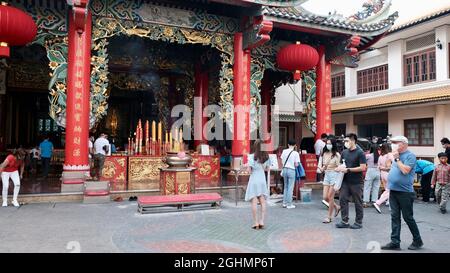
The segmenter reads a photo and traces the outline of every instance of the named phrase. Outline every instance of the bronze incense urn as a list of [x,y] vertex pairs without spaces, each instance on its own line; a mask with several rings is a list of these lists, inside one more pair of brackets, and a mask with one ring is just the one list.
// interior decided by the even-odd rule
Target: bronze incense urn
[[165,158],[163,158],[164,163],[168,164],[170,169],[171,168],[185,168],[189,167],[192,163],[193,160],[190,154],[187,152],[181,151],[183,152],[167,152],[167,154]]

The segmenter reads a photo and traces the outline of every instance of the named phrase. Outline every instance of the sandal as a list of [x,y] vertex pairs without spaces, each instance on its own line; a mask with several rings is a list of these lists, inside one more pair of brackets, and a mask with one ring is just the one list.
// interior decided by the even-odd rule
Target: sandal
[[325,218],[323,221],[323,223],[331,223],[332,221],[332,219],[330,218]]
[[251,226],[253,227],[251,228],[256,230],[260,228],[259,225],[255,225],[257,226]]
[[341,209],[340,205],[337,210],[336,208],[335,215],[333,216],[337,217],[339,214],[341,210]]
[[259,225],[259,229],[264,229],[264,225]]

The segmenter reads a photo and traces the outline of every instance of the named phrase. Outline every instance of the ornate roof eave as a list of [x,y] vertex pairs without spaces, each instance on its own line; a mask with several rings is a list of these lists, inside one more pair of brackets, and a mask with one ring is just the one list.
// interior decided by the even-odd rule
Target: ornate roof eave
[[269,6],[274,7],[291,7],[300,5],[308,1],[309,0],[211,0],[211,2],[217,2],[231,4],[229,3],[236,4],[240,4],[244,6],[259,5]]
[[309,16],[295,15],[280,11],[274,11],[273,7],[269,12],[266,7],[264,12],[263,10],[264,20],[269,20],[274,23],[275,27],[284,28],[292,30],[298,29],[300,31],[305,31],[305,28],[310,30],[311,33],[316,33],[325,31],[331,34],[356,35],[363,37],[373,37],[382,35],[388,31],[393,25],[398,16],[398,11],[390,15],[385,19],[377,23],[369,24],[359,24],[345,20],[342,20],[315,15]]

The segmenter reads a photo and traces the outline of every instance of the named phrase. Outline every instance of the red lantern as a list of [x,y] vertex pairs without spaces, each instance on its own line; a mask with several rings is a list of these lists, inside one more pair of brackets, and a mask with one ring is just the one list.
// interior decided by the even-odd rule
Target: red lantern
[[319,56],[317,50],[309,45],[296,43],[298,44],[292,44],[284,47],[278,52],[277,57],[277,61],[278,67],[285,70],[294,71],[294,79],[299,80],[300,78],[300,71],[304,71],[309,70],[316,66],[319,60]]
[[35,37],[37,33],[37,27],[31,16],[27,14],[19,9],[13,7],[7,6],[3,1],[0,5],[0,57],[9,57],[10,53],[10,49],[9,46],[13,46],[24,45],[32,41]]

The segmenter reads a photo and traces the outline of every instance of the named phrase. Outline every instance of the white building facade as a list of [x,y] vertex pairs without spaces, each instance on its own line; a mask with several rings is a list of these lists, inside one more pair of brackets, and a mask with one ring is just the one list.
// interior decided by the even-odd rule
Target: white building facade
[[379,136],[384,138],[388,135],[404,135],[410,139],[410,148],[418,157],[427,158],[435,158],[438,152],[442,151],[440,140],[444,137],[450,137],[450,8],[449,8],[394,28],[382,39],[372,46],[372,50],[361,54],[358,68],[333,68],[332,81],[332,126],[336,135],[354,132],[361,137]]

